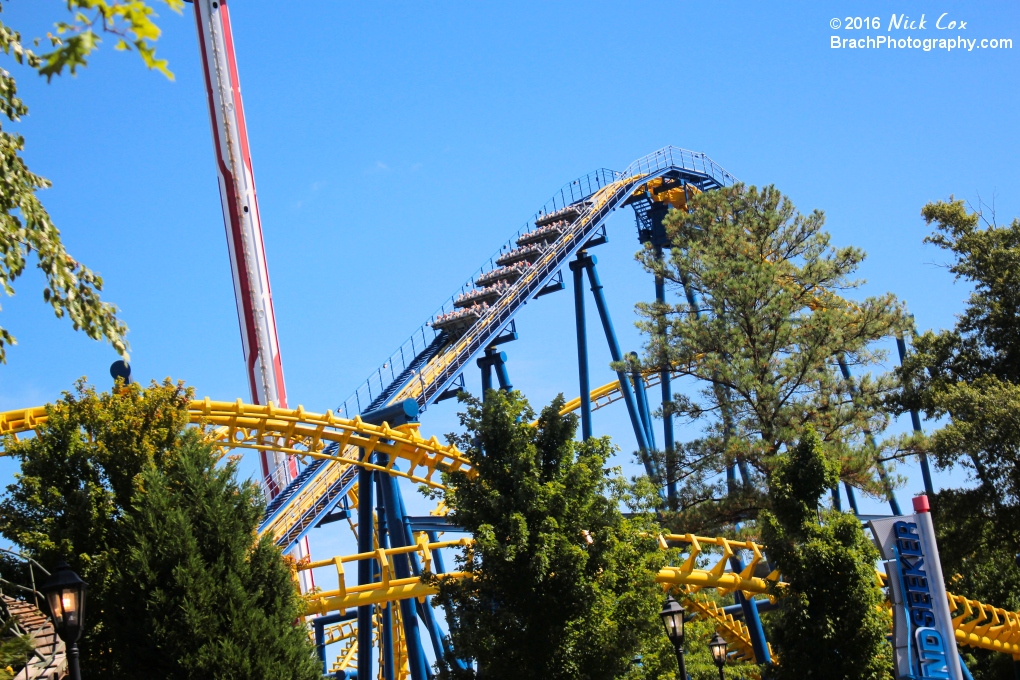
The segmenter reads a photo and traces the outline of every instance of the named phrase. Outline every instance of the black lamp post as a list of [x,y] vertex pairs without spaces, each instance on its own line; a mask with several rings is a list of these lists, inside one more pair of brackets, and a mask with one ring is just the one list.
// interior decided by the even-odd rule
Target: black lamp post
[[67,656],[71,680],[80,680],[77,642],[82,632],[84,608],[87,584],[61,559],[51,575],[39,588],[46,598],[50,608],[56,633],[67,646]]
[[669,596],[660,614],[668,637],[674,647],[678,662],[681,680],[688,680],[684,655],[684,619],[685,611],[673,597]]
[[725,680],[723,668],[726,662],[727,650],[727,642],[716,632],[708,644],[712,654],[713,660],[719,671],[719,676],[720,680]]

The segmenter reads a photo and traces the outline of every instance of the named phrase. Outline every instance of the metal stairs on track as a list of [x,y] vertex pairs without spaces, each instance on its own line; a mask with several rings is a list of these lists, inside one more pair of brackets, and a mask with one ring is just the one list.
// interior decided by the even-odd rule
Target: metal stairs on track
[[449,336],[444,332],[440,332],[428,346],[412,360],[405,370],[400,373],[366,408],[364,412],[370,412],[387,404],[389,400],[410,378],[419,369],[433,358],[445,345]]
[[[263,525],[267,522],[297,494],[305,484],[313,478],[317,472],[327,461],[317,458],[308,465],[277,495],[273,498],[267,506],[263,518]],[[337,451],[337,444],[331,444],[324,449],[323,453],[332,455]]]
[[338,502],[352,490],[358,478],[357,467],[353,465],[349,465],[340,478],[331,484],[301,516],[276,542],[285,550],[288,550],[300,540],[306,533],[319,524]]

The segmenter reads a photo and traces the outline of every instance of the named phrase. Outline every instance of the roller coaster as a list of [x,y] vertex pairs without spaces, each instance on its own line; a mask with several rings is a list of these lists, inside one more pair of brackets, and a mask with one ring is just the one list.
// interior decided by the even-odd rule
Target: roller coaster
[[[511,388],[506,360],[498,346],[516,337],[514,320],[528,301],[565,289],[564,267],[573,273],[581,395],[565,404],[562,412],[580,411],[583,437],[592,436],[592,412],[623,400],[640,449],[648,452],[655,446],[648,390],[657,385],[668,399],[672,376],[667,372],[645,375],[620,371],[614,381],[593,389],[589,386],[583,279],[586,274],[613,361],[623,359],[591,249],[607,242],[606,219],[616,208],[633,208],[641,242],[664,246],[662,220],[669,209],[686,209],[690,196],[734,183],[734,178],[703,154],[668,146],[636,161],[622,172],[599,170],[566,184],[350,395],[336,409],[322,413],[242,402],[192,401],[189,420],[224,452],[239,449],[285,456],[296,465],[279,467],[262,481],[268,505],[259,533],[270,536],[285,551],[294,549],[314,529],[345,519],[359,546],[356,554],[298,562],[299,573],[333,571],[338,585],[334,590],[305,592],[307,622],[326,672],[336,677],[425,680],[430,677],[428,657],[460,665],[431,600],[437,590],[419,576],[424,572],[466,577],[446,569],[452,551],[470,549],[471,539],[449,522],[442,503],[427,516],[410,516],[404,508],[403,491],[408,483],[442,489],[442,473],[460,471],[474,475],[470,459],[452,445],[420,435],[419,414],[463,388],[463,374],[473,359],[481,370],[483,388],[491,388],[494,370],[499,388]],[[764,547],[753,542],[687,534],[659,536],[662,548],[680,548],[684,561],[662,568],[656,579],[665,589],[684,596],[692,613],[715,624],[733,658],[761,663],[774,661],[757,614],[769,606],[769,599],[756,598],[782,577],[767,565]],[[1020,660],[1020,614],[948,594],[957,643],[1002,652]],[[0,413],[0,436],[31,433],[48,418],[44,406]],[[707,587],[734,598],[735,604],[724,608],[700,594]],[[665,446],[673,446],[671,428],[664,427]],[[336,650],[335,661],[327,663],[326,648]]]

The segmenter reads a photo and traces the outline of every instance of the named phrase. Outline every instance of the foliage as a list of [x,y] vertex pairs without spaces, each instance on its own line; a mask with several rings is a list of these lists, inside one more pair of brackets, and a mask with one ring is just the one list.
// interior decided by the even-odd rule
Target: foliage
[[119,663],[124,670],[122,677],[316,679],[322,675],[304,626],[293,624],[300,619],[303,607],[290,570],[270,536],[253,539],[264,509],[256,485],[236,483],[236,462],[218,468],[210,447],[191,432],[178,456],[169,460],[163,470],[152,463],[142,472],[130,515],[126,519],[130,547],[120,566],[118,609],[111,619],[111,634],[121,642]]
[[[0,180],[4,188],[0,193],[0,285],[7,296],[14,296],[13,282],[22,275],[33,252],[46,281],[42,296],[59,319],[67,315],[75,330],[83,330],[92,340],[107,339],[120,355],[126,356],[126,325],[118,318],[116,307],[101,300],[102,278],[67,253],[58,230],[37,196],[37,192],[50,186],[50,181],[30,171],[21,155],[25,146],[24,137],[0,126]],[[0,22],[0,48],[18,64],[29,67],[49,79],[67,69],[73,74],[87,63],[87,58],[98,46],[102,31],[118,36],[117,49],[135,49],[149,68],[159,70],[172,79],[166,60],[156,59],[154,44],[161,33],[153,21],[154,11],[144,0],[66,0],[66,8],[73,18],[55,23],[56,34],[48,35],[53,50],[39,56],[24,46],[19,32]],[[18,95],[15,78],[6,70],[0,68],[0,110],[11,123],[17,122],[28,113],[28,108]],[[6,362],[6,347],[17,343],[8,329],[0,327],[0,363]],[[180,12],[183,0],[163,0],[170,8]]]
[[[71,21],[60,21],[55,24],[56,33],[47,35],[54,49],[42,56],[38,71],[49,79],[54,75],[60,75],[66,67],[71,74],[76,73],[78,67],[86,67],[88,56],[98,47],[101,40],[100,32],[117,36],[116,50],[131,51],[132,45],[148,68],[158,70],[172,81],[173,77],[166,60],[156,58],[154,43],[159,38],[161,31],[153,20],[156,11],[144,0],[65,0],[68,12],[72,14]],[[171,9],[180,13],[184,6],[184,0],[161,0]]]
[[[676,668],[657,614],[665,597],[653,578],[668,555],[656,548],[656,528],[645,514],[627,520],[618,507],[628,497],[626,483],[605,466],[613,448],[606,437],[575,443],[576,415],[559,416],[562,395],[541,411],[537,428],[530,425],[535,413],[519,393],[488,392],[484,404],[469,398],[461,420],[467,432],[450,436],[472,461],[477,477],[456,473],[447,476],[445,497],[453,521],[475,537],[474,547],[457,561],[471,579],[437,579],[440,601],[450,601],[456,624],[452,632],[453,647],[461,656],[478,660],[480,677],[525,679],[651,677],[668,677]],[[442,677],[474,677],[474,672],[441,667]]]
[[773,510],[762,512],[759,521],[763,541],[769,547],[769,558],[783,575],[784,586],[774,586],[780,608],[769,616],[770,638],[780,662],[770,675],[776,680],[822,678],[829,680],[891,680],[891,649],[885,639],[889,623],[880,606],[884,598],[877,582],[874,568],[879,554],[853,515],[828,510],[820,523],[816,504],[824,492],[838,481],[838,467],[822,452],[823,443],[810,425],[800,443],[778,458],[768,481]]
[[[903,307],[891,293],[854,302],[840,296],[861,284],[852,278],[865,255],[854,247],[832,248],[821,211],[801,215],[790,200],[773,187],[756,188],[739,184],[694,196],[689,212],[672,210],[664,221],[671,251],[663,257],[650,244],[637,256],[647,270],[663,278],[668,286],[691,295],[681,302],[639,304],[640,326],[648,335],[642,369],[650,371],[668,370],[695,379],[703,388],[696,399],[677,393],[664,408],[665,416],[705,422],[703,436],[663,460],[674,462],[667,474],[681,483],[680,504],[684,527],[689,519],[707,526],[715,515],[721,524],[753,518],[762,505],[761,482],[779,451],[795,444],[806,426],[812,425],[826,445],[825,452],[839,462],[839,476],[874,494],[885,490],[875,478],[880,450],[866,433],[882,433],[888,418],[880,409],[883,397],[895,386],[890,376],[863,374],[850,380],[843,378],[837,360],[859,370],[875,365],[885,356],[871,348],[873,342],[896,333],[908,325]],[[746,466],[748,486],[733,489],[724,503],[722,483],[712,481],[724,467],[735,464]]]
[[11,616],[0,628],[0,680],[14,680],[19,669],[24,667],[34,647],[29,635],[17,635],[13,629],[17,620]]
[[[943,423],[923,442],[939,469],[960,466],[968,469],[978,483],[978,488],[941,490],[931,501],[943,567],[952,592],[1013,610],[1020,608],[1020,572],[1013,559],[1020,546],[1020,376],[1020,219],[1002,227],[992,222],[982,228],[983,214],[968,211],[963,202],[951,199],[927,204],[921,214],[934,231],[926,240],[953,255],[948,271],[973,287],[964,310],[951,330],[927,331],[916,338],[901,370],[903,391],[889,401],[899,413],[914,408]],[[973,662],[970,666],[975,678],[1012,678],[1010,664],[999,656],[969,649]]]
[[300,629],[295,634],[296,596],[281,554],[270,544],[253,538],[261,512],[257,492],[249,485],[237,485],[234,466],[216,469],[211,451],[185,429],[191,390],[168,381],[145,389],[133,384],[102,395],[80,381],[74,393],[47,407],[48,417],[33,439],[6,442],[7,451],[21,462],[21,472],[0,501],[0,532],[45,565],[62,556],[89,583],[88,624],[81,644],[82,668],[96,677],[314,677],[300,662],[311,650]]
[[948,271],[975,287],[953,330],[929,331],[914,339],[914,348],[902,366],[904,390],[895,402],[901,412],[911,407],[920,409],[930,419],[949,417],[949,423],[932,433],[927,445],[939,468],[960,464],[969,468],[997,504],[1015,504],[1020,502],[1020,425],[1017,418],[1020,390],[1020,220],[1014,220],[1009,226],[980,229],[980,214],[967,212],[962,201],[928,203],[921,212],[936,231],[924,240],[950,252],[955,258]]

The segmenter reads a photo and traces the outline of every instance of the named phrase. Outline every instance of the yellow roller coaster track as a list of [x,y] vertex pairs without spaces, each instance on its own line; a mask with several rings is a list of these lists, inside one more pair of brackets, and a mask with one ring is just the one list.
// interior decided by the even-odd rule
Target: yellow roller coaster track
[[[427,440],[419,436],[416,425],[393,428],[368,424],[357,418],[345,420],[334,415],[306,412],[303,408],[287,409],[205,399],[193,401],[188,409],[191,422],[201,427],[225,451],[232,448],[282,451],[290,455],[323,458],[342,464],[328,467],[362,466],[435,487],[442,487],[434,477],[436,470],[473,472],[469,461],[456,447],[441,444],[433,437]],[[431,550],[470,545],[470,539],[429,543],[421,534],[414,547],[380,550],[301,565],[304,570],[333,564],[339,572],[341,589],[308,597],[307,614],[341,611],[362,604],[389,602],[435,594],[435,588],[416,579],[393,579],[388,576],[393,555],[415,551],[427,569],[431,562]],[[687,559],[679,566],[664,567],[655,580],[666,586],[683,586],[692,594],[703,588],[716,588],[723,592],[763,593],[779,576],[774,572],[764,579],[754,576],[754,568],[761,560],[761,546],[754,543],[686,535],[662,536],[663,547],[671,543],[688,544]],[[1006,653],[1020,660],[1020,614],[950,594],[957,640],[960,644]],[[34,430],[48,419],[45,406],[0,413],[0,435],[16,435]],[[342,564],[364,559],[376,560],[387,577],[378,583],[345,588]],[[354,458],[333,456],[321,453],[325,446],[336,441],[341,452],[362,448],[389,454],[391,463],[387,466],[368,464]],[[729,555],[735,550],[749,550],[754,556],[747,568],[738,574],[726,570]],[[712,546],[722,555],[708,570],[697,566],[704,553],[703,546]],[[612,393],[615,382],[592,391],[604,397]],[[394,469],[391,462],[399,458],[409,466],[406,471]]]

